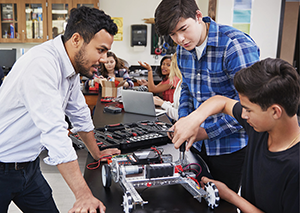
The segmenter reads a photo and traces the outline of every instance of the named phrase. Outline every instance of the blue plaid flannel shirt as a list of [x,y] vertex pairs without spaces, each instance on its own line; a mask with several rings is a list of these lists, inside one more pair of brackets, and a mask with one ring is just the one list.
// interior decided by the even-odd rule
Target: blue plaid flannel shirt
[[[259,60],[260,50],[253,40],[246,34],[230,26],[220,25],[215,22],[209,17],[204,17],[202,21],[210,23],[207,44],[200,59],[197,58],[196,50],[188,51],[178,45],[177,50],[177,57],[179,69],[181,70],[183,77],[182,87],[179,110],[179,118],[186,116],[199,107],[206,100],[215,95],[220,95],[239,100],[238,94],[233,85],[233,78],[236,72],[243,68],[251,65]],[[223,114],[219,114],[208,117],[201,126],[204,127],[208,135],[209,139],[203,141],[205,144],[207,155],[218,155],[231,153],[239,150],[247,145],[247,136],[244,130],[233,117]],[[202,140],[193,144],[199,151],[201,150]]]

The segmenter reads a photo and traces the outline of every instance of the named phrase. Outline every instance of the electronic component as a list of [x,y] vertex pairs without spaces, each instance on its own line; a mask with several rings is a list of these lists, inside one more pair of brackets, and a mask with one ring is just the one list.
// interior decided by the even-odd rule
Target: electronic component
[[[157,146],[166,144],[171,142],[166,132],[160,130],[165,130],[169,129],[172,125],[159,121],[160,122],[148,121],[144,121],[142,122],[126,124],[117,123],[119,124],[106,125],[105,127],[96,129],[94,131],[94,135],[98,146],[101,151],[108,148],[116,148],[120,149],[124,153],[128,153],[141,148],[148,148],[152,146]],[[78,134],[71,134],[70,136],[74,144],[86,149],[87,149]],[[171,160],[172,160],[172,156],[160,156]],[[157,162],[159,158],[157,158],[155,162]],[[151,155],[155,155],[152,152]]]
[[[181,184],[192,196],[200,202],[203,197],[208,204],[209,208],[215,209],[219,204],[220,199],[217,188],[212,182],[206,183],[205,190],[201,188],[196,180],[196,175],[191,172],[186,172],[182,170],[182,172],[175,172],[175,163],[164,163],[141,165],[132,165],[124,163],[124,156],[120,157],[113,157],[109,163],[102,166],[102,182],[104,187],[106,188],[110,187],[112,178],[117,183],[119,183],[124,192],[123,201],[123,209],[125,213],[129,213],[133,210],[135,206],[140,205],[143,207],[149,201],[144,201],[136,189],[140,187],[153,187],[157,186]],[[146,156],[147,152],[142,154]]]
[[161,162],[161,156],[154,150],[144,150],[142,151],[137,151],[127,155],[128,160],[133,164],[144,164],[153,163],[157,163]]
[[173,176],[174,174],[174,165],[170,163],[165,163],[161,164],[157,164],[149,165],[145,165],[145,177],[147,178],[151,178],[164,177]]
[[105,107],[104,108],[104,112],[113,113],[121,113],[122,111],[122,109],[118,107],[112,106],[107,106]]
[[106,141],[99,145],[100,150],[111,148],[116,148],[120,149],[123,153],[127,151],[131,152],[140,148],[148,148],[154,145],[157,146],[166,144],[171,142],[166,132],[160,130],[168,130],[172,125],[159,121],[158,122],[152,121],[141,121],[141,122],[126,124],[117,124],[105,126],[104,128],[99,128],[94,131],[96,140],[100,141],[104,140]]

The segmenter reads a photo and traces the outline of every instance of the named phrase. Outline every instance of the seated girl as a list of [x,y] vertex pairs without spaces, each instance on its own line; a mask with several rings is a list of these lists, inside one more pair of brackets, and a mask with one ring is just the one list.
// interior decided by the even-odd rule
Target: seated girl
[[[100,84],[100,81],[108,81],[106,80],[115,81],[116,76],[117,77],[124,77],[122,78],[127,81],[125,83],[123,87],[124,88],[131,88],[134,86],[133,82],[130,78],[128,73],[128,69],[125,65],[124,60],[123,60],[119,58],[112,52],[107,52],[107,59],[105,63],[101,63],[100,66],[98,75],[95,75],[93,80],[95,82]],[[89,86],[93,85],[93,81],[89,80],[88,85]]]
[[170,83],[173,83],[175,77],[177,77],[181,80],[177,83],[175,91],[173,95],[173,103],[172,103],[169,101],[165,101],[160,98],[161,97],[155,96],[153,97],[155,105],[160,107],[167,111],[167,114],[174,122],[178,120],[178,114],[179,100],[181,92],[181,86],[182,76],[180,71],[177,65],[177,54],[175,53],[172,57],[172,59],[170,69],[169,80],[170,78]]
[[161,78],[162,76],[162,80],[159,84],[155,85],[153,79],[153,72],[151,66],[147,63],[145,62],[143,63],[139,61],[138,62],[141,66],[148,70],[148,81],[144,80],[140,80],[137,82],[141,85],[145,85],[148,86],[148,91],[154,93],[162,93],[163,95],[163,100],[172,102],[173,104],[173,95],[177,85],[180,80],[179,76],[174,76],[172,83],[169,78],[171,62],[171,56],[165,56],[161,59],[160,64],[160,66],[157,71],[157,72]]

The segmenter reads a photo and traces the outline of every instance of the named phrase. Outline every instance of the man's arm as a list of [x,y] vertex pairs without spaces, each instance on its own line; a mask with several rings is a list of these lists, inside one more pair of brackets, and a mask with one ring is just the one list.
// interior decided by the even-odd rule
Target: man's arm
[[217,95],[209,99],[202,104],[201,104],[199,108],[186,117],[182,118],[175,123],[171,129],[174,130],[174,136],[172,140],[174,144],[175,148],[179,148],[183,142],[188,141],[186,149],[189,150],[193,143],[199,139],[198,137],[199,131],[201,131],[200,125],[204,122],[206,118],[212,115],[219,113],[224,113],[233,116],[232,111],[233,107],[237,101],[226,97]]
[[106,208],[105,207],[102,202],[95,198],[92,194],[81,173],[77,160],[66,163],[58,164],[57,167],[65,180],[74,194],[76,199],[72,209],[68,211],[70,212],[69,213],[77,212],[86,213],[95,213],[98,211],[95,209],[99,209],[101,213],[104,213]]
[[101,152],[96,142],[93,131],[89,131],[91,132],[78,132],[78,133],[86,145],[89,151],[94,159],[97,160],[104,156],[116,154],[120,154],[120,150],[116,149],[117,148],[110,149],[106,149],[102,151]]
[[201,181],[205,184],[208,182],[213,182],[217,187],[219,192],[220,198],[225,200],[230,203],[231,203],[241,210],[241,212],[248,213],[264,213],[259,209],[257,208],[245,199],[227,187],[224,183],[217,181],[209,179],[206,177],[202,177]]

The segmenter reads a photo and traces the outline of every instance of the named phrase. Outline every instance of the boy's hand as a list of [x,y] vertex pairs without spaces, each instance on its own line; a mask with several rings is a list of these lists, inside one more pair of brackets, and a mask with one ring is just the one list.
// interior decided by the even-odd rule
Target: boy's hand
[[230,198],[233,192],[235,195],[236,193],[230,189],[223,183],[219,181],[213,180],[203,176],[201,179],[201,183],[206,184],[207,182],[211,182],[215,184],[219,192],[219,194],[220,198],[225,200],[229,202],[230,202]]
[[[203,128],[199,128],[200,125],[198,121],[196,116],[192,116],[192,114],[188,115],[190,116],[180,118],[172,127],[173,128],[169,130],[174,130],[174,136],[172,140],[172,144],[173,143],[175,148],[178,149],[182,143],[186,141],[188,142],[186,146],[186,150],[188,151],[192,145],[197,139],[202,140],[207,138],[207,136],[206,132]],[[198,137],[202,136],[201,137],[201,138]]]

